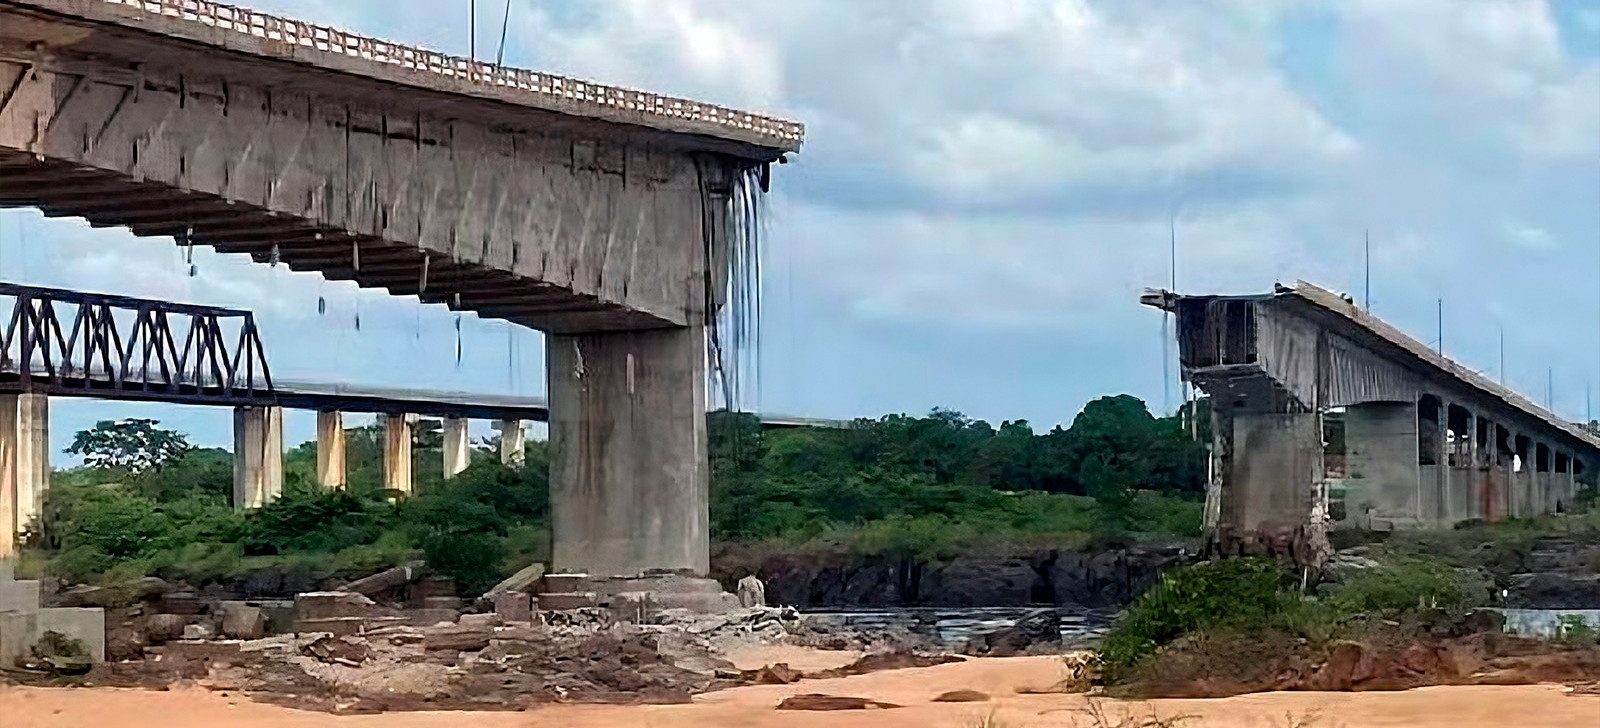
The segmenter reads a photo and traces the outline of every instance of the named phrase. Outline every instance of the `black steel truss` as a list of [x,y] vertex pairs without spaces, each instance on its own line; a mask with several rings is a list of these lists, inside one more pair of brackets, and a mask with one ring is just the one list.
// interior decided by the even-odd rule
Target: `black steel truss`
[[[0,344],[0,386],[40,392],[219,403],[255,403],[272,401],[274,392],[264,348],[252,313],[248,311],[0,282],[0,313],[6,322]],[[184,332],[181,346],[174,332]]]

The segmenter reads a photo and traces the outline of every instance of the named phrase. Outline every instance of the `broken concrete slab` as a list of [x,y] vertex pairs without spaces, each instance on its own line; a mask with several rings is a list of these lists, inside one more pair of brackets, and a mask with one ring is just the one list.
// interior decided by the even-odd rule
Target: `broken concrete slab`
[[503,625],[505,621],[501,615],[494,613],[487,613],[483,614],[472,614],[462,615],[458,621],[459,625],[466,628],[485,629],[492,629]]
[[41,608],[39,582],[34,580],[0,580],[0,612],[36,612]]
[[262,639],[266,634],[266,617],[261,609],[241,602],[224,602],[218,607],[221,614],[221,634],[229,639],[251,640]]
[[573,593],[587,591],[591,582],[590,575],[582,573],[555,573],[543,575],[542,583],[542,593]]
[[14,612],[0,612],[0,668],[9,669],[18,667],[18,660],[27,657],[37,638],[38,612]]
[[507,622],[531,622],[534,615],[531,596],[527,593],[519,590],[510,590],[495,594],[492,598],[492,604],[494,612],[499,615]]
[[494,633],[492,629],[471,627],[458,625],[445,625],[422,630],[425,650],[478,651],[487,647]]
[[295,596],[295,607],[297,622],[302,624],[301,631],[305,630],[303,623],[310,621],[345,618],[360,618],[372,616],[380,616],[380,610],[372,600],[364,595],[352,592],[306,592]]
[[144,633],[146,641],[151,644],[157,644],[182,638],[185,626],[190,622],[191,618],[183,615],[165,614],[155,614],[146,618],[144,622]]
[[536,591],[541,580],[545,577],[546,567],[543,562],[536,562],[519,571],[490,589],[484,596],[492,601],[502,594],[510,592],[519,592],[530,594]]
[[49,632],[55,632],[81,643],[88,655],[97,663],[104,662],[106,654],[106,627],[104,610],[99,608],[49,608],[38,611],[35,640]]
[[559,593],[543,593],[539,595],[539,605],[543,610],[556,611],[597,607],[600,603],[598,596],[592,592],[581,592]]

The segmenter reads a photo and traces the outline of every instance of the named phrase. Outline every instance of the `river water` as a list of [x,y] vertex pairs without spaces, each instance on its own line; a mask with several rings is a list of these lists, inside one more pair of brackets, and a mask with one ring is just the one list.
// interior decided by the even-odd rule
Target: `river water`
[[[899,627],[937,640],[940,645],[955,650],[963,648],[971,637],[1010,626],[1020,617],[1033,612],[1037,608],[994,607],[990,608],[908,608],[804,611],[807,618],[828,626],[872,631],[892,627]],[[1096,610],[1080,607],[1058,607],[1062,644],[1067,649],[1079,649],[1092,646],[1110,627],[1116,612],[1108,610]]]

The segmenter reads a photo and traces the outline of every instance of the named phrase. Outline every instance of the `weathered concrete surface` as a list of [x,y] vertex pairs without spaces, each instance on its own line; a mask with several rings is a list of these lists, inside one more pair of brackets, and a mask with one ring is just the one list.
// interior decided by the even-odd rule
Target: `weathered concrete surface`
[[[28,206],[105,225],[126,225],[140,235],[175,236],[312,271],[559,333],[689,325],[691,273],[703,242],[706,183],[777,158],[783,149],[584,118],[471,95],[481,84],[438,83],[436,74],[402,72],[402,86],[374,74],[398,70],[392,65],[357,69],[344,66],[361,60],[153,15],[125,23],[170,37],[119,27],[115,18],[143,13],[97,0],[6,0],[0,11],[0,115],[0,206]],[[29,12],[27,6],[57,9],[110,24]],[[215,47],[175,40],[196,32]]]
[[471,455],[470,438],[467,419],[459,417],[446,417],[443,422],[443,441],[442,445],[443,463],[443,475],[447,480],[466,470],[470,463]]
[[105,633],[105,617],[104,610],[99,608],[48,608],[37,611],[36,640],[47,632],[55,632],[80,642],[93,660],[98,663],[105,661],[106,652]]
[[346,434],[343,426],[341,413],[337,411],[318,411],[317,416],[317,479],[320,486],[331,489],[343,489],[347,482]]
[[16,580],[0,579],[0,612],[35,612],[41,608],[40,591],[40,583],[35,580]]
[[1384,527],[1395,522],[1413,523],[1418,519],[1418,493],[1420,473],[1418,469],[1416,407],[1414,403],[1373,402],[1349,406],[1344,414],[1347,477],[1346,509],[1348,518],[1363,528]]
[[597,576],[636,576],[650,569],[683,570],[704,576],[709,568],[708,475],[704,377],[706,350],[703,328],[693,327],[679,330],[549,337],[546,347],[550,394],[552,572],[585,572]]
[[234,502],[235,508],[248,509],[260,508],[281,495],[283,484],[283,444],[282,409],[275,407],[239,407],[234,410]]
[[416,419],[414,415],[380,415],[378,419],[383,435],[383,440],[381,470],[385,489],[403,494],[410,494],[413,488],[412,461],[413,427]]
[[498,420],[493,427],[500,432],[499,454],[502,464],[514,468],[519,468],[525,463],[525,430],[524,423],[520,420]]
[[1270,525],[1294,526],[1305,521],[1311,498],[1311,489],[1320,452],[1315,415],[1299,413],[1238,413],[1233,419],[1234,466],[1231,492],[1224,495],[1223,520],[1247,531]]
[[15,542],[15,535],[25,532],[38,515],[49,485],[48,396],[41,394],[0,394],[0,558],[8,557]]

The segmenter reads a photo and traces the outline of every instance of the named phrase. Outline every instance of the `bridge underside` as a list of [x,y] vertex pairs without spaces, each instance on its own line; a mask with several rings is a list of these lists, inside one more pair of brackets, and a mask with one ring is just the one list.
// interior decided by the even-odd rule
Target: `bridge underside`
[[729,203],[748,172],[777,157],[776,150],[584,118],[422,88],[404,88],[380,79],[181,42],[124,26],[66,17],[0,0],[0,206],[38,208],[49,214],[205,246],[390,291],[559,334],[686,327],[705,310],[703,277],[720,262]]
[[484,318],[504,319],[544,331],[627,330],[669,326],[658,317],[506,271],[435,255],[414,246],[394,243],[379,237],[326,228],[311,220],[287,215],[220,197],[81,165],[52,160],[39,160],[29,153],[0,149],[0,208],[35,208],[49,217],[82,218],[95,227],[123,227],[137,235],[174,239],[181,245],[205,245],[219,252],[248,254],[256,263],[280,263],[292,270],[315,272],[330,280],[344,280],[460,310],[469,310]]

